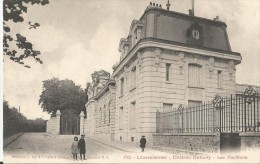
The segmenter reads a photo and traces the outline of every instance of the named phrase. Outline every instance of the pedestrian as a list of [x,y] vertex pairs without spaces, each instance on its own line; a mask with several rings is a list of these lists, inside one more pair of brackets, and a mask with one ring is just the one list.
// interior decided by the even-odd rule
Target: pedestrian
[[75,135],[74,140],[72,143],[71,147],[71,151],[73,155],[73,159],[76,160],[77,160],[77,154],[79,153],[78,144],[78,136],[77,138]]
[[144,151],[144,150],[146,143],[146,139],[144,135],[143,135],[141,139],[140,140],[140,146],[143,153]]
[[85,161],[86,159],[85,160],[86,147],[85,149],[86,146],[84,138],[86,136],[83,134],[82,133],[81,138],[78,143],[79,153],[80,151],[80,157],[82,161],[82,154],[84,158]]

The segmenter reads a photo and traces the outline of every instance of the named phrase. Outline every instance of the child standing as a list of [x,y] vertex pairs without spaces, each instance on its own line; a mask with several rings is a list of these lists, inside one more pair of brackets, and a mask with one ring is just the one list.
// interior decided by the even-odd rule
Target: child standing
[[74,139],[73,143],[72,141],[71,150],[73,155],[73,159],[76,160],[77,160],[77,154],[79,153],[78,144],[78,137],[75,136]]
[[83,134],[82,133],[81,138],[78,143],[79,153],[80,151],[80,157],[82,161],[82,154],[83,156],[85,161],[85,159],[86,147],[85,149],[86,146],[84,138],[86,136]]

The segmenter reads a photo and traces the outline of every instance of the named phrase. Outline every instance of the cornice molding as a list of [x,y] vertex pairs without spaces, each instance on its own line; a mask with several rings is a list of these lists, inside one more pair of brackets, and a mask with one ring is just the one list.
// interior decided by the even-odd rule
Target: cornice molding
[[96,102],[95,98],[90,98],[92,99],[89,99],[87,103],[85,105],[86,108],[91,102]]
[[170,50],[175,51],[179,51],[187,53],[200,55],[210,57],[220,58],[221,59],[234,60],[235,64],[237,64],[241,63],[242,58],[240,53],[226,51],[204,48],[199,48],[185,45],[178,45],[180,44],[174,42],[170,42],[154,38],[144,38],[146,39],[141,39],[136,45],[119,64],[115,69],[112,75],[112,77],[116,76],[123,67],[136,55],[138,51],[143,49],[152,47],[154,48],[158,48]]

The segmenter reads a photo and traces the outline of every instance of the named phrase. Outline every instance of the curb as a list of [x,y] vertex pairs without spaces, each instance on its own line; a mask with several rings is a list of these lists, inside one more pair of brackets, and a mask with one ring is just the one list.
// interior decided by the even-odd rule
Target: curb
[[[8,146],[12,143],[16,141],[16,140],[24,134],[24,131],[23,133],[19,133],[15,138],[10,141],[6,143],[3,142],[3,148],[7,148],[7,146]],[[12,137],[12,136],[11,135],[11,137]]]
[[210,155],[210,153],[196,151],[192,151],[188,150],[178,149],[167,147],[155,146],[150,147],[155,150],[169,153],[176,152],[191,154],[198,155]]
[[126,152],[132,152],[134,151],[130,151],[119,148],[110,144],[105,143],[94,139],[92,138],[90,138],[86,136],[86,138],[91,139],[89,140],[93,140],[99,143],[103,144],[107,146],[112,147],[118,150]]

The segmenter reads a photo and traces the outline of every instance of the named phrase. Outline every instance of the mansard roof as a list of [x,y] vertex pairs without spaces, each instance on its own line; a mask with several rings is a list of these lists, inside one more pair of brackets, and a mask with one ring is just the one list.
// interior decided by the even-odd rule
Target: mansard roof
[[133,20],[130,26],[129,33],[130,36],[131,34],[132,33],[134,29],[136,29],[137,26],[141,26],[139,27],[143,26],[142,22],[138,20]]
[[[224,22],[216,20],[212,20],[195,16],[172,11],[157,7],[149,6],[141,17],[139,21],[145,22],[145,28],[142,30],[145,30],[144,38],[149,37],[176,42],[188,45],[193,45],[199,47],[210,48],[214,49],[227,51],[231,51],[231,49],[226,30],[227,25]],[[201,28],[200,33],[200,38],[197,40],[192,37],[189,33],[190,30],[197,29],[194,25],[196,25]]]

